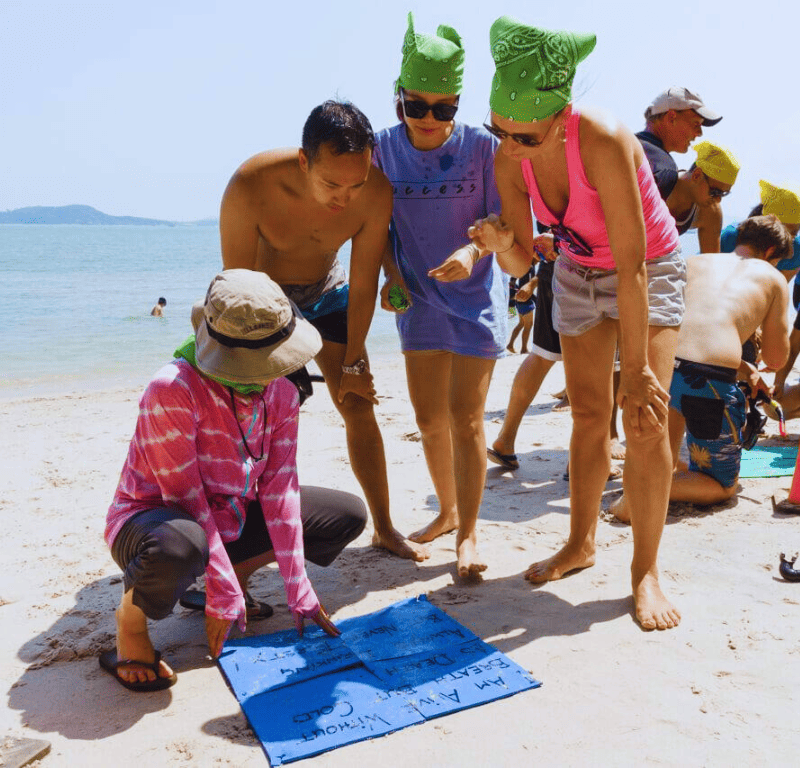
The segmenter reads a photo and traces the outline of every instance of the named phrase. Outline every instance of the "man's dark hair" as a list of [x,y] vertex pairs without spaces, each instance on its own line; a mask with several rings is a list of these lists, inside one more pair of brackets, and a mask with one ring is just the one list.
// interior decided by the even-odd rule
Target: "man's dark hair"
[[167,302],[165,298],[164,297],[160,297],[157,302],[159,305],[166,306]]
[[352,103],[329,100],[312,110],[304,126],[302,137],[302,146],[310,165],[315,160],[323,144],[329,145],[332,154],[361,153],[368,149],[373,149],[375,145],[375,136],[368,118],[356,107]]
[[763,215],[763,203],[760,203],[754,207],[749,213],[748,218],[759,216]]
[[770,257],[770,261],[777,259],[781,260],[790,257],[793,251],[793,240],[788,231],[775,215],[762,215],[749,218],[739,224],[737,231],[737,245],[745,245],[764,254],[770,247],[776,248]]

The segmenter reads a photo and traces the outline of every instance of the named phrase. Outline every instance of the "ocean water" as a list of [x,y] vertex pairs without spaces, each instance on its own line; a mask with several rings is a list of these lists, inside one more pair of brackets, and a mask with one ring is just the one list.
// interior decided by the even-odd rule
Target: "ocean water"
[[[175,226],[0,225],[0,278],[3,287],[0,305],[0,399],[101,389],[122,386],[143,387],[154,372],[172,357],[172,353],[191,332],[190,311],[192,304],[203,297],[211,279],[221,268],[218,229],[214,226]],[[393,315],[382,310],[377,303],[367,345],[371,357],[398,354],[400,348]],[[697,235],[693,232],[680,237],[685,256],[697,253]],[[148,314],[160,295],[168,299],[164,318],[154,318]],[[349,245],[339,254],[344,265],[349,266]]]
[[[0,398],[6,399],[34,395],[47,395],[120,386],[143,386],[192,331],[189,317],[192,304],[203,297],[210,281],[221,268],[218,228],[211,226],[162,227],[158,226],[1,225],[0,230],[0,278],[3,287],[0,305],[0,361]],[[367,346],[372,357],[400,351],[393,316],[377,307]],[[167,299],[164,318],[150,317],[150,312],[160,295]],[[349,248],[343,248],[340,257],[346,267],[349,263]]]

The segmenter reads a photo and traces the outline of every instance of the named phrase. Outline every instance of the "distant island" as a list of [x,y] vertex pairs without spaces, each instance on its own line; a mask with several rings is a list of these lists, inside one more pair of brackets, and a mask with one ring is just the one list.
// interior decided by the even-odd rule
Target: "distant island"
[[0,210],[0,224],[70,224],[93,225],[140,225],[163,226],[216,226],[219,222],[215,219],[205,219],[192,222],[179,222],[128,216],[114,216],[106,214],[88,205],[67,205],[69,206],[52,207],[38,206],[21,208],[4,212]]

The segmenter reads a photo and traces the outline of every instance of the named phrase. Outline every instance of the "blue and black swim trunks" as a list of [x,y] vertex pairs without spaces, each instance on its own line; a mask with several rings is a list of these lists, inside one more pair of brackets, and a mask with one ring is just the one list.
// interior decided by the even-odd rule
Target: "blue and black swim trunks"
[[686,422],[686,439],[690,457],[689,471],[701,472],[715,479],[725,488],[731,488],[738,480],[742,447],[742,431],[746,418],[746,398],[736,383],[737,375],[736,369],[697,363],[677,358],[670,390],[670,406],[682,414]]

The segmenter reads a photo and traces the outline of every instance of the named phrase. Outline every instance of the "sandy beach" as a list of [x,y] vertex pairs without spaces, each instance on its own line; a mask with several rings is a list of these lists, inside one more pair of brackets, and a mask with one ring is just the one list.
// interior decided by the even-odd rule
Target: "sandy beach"
[[[679,629],[644,633],[633,620],[629,576],[631,529],[600,512],[597,566],[560,581],[534,588],[520,576],[530,563],[547,556],[565,539],[568,527],[568,483],[563,480],[571,425],[570,413],[553,413],[551,393],[563,386],[563,371],[557,365],[525,418],[517,445],[521,467],[512,473],[490,464],[478,530],[480,549],[490,566],[481,584],[462,585],[454,580],[454,535],[433,542],[431,558],[420,565],[400,560],[370,546],[371,526],[327,570],[309,565],[310,578],[335,620],[370,612],[420,593],[543,681],[540,689],[327,753],[300,764],[310,766],[475,766],[582,765],[758,766],[795,758],[800,744],[797,691],[800,678],[800,585],[784,581],[778,574],[779,553],[800,550],[800,517],[774,514],[770,498],[786,498],[791,477],[744,480],[738,499],[709,510],[673,504],[661,546],[662,585],[684,615]],[[0,595],[2,682],[7,698],[0,735],[50,740],[53,748],[41,766],[261,766],[269,764],[215,663],[208,657],[203,618],[181,608],[152,627],[152,637],[180,678],[169,691],[145,695],[128,692],[98,667],[98,652],[113,645],[114,615],[122,580],[102,539],[105,516],[133,430],[140,386],[119,390],[0,402],[4,438],[0,446],[3,573]],[[402,358],[383,356],[372,365],[381,402],[377,412],[387,451],[394,521],[407,534],[431,520],[437,507],[407,395]],[[302,409],[299,455],[300,482],[361,492],[349,468],[341,421],[320,387]],[[266,569],[251,582],[252,593],[276,607],[274,618],[249,625],[247,634],[269,633],[292,626],[281,582],[275,570]],[[487,403],[487,439],[496,436],[520,354],[498,362]],[[622,484],[609,482],[604,507],[617,497]],[[786,442],[797,444],[799,422],[792,422]],[[775,422],[768,423],[769,440],[778,440]]]

